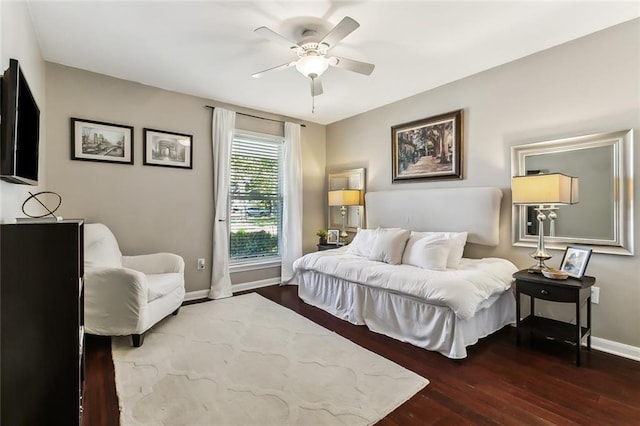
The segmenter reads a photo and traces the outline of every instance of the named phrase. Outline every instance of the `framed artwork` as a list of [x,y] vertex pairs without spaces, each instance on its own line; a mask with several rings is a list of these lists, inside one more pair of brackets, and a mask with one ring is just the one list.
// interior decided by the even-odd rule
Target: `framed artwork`
[[574,246],[567,246],[561,263],[560,270],[566,272],[569,276],[580,279],[584,276],[586,269],[592,250],[592,249]]
[[192,169],[192,148],[193,136],[191,135],[144,128],[143,131],[144,146],[143,151],[143,164],[146,165]]
[[337,229],[330,229],[326,232],[328,232],[327,240],[327,244],[338,244],[340,231]]
[[96,161],[129,164],[133,164],[133,127],[129,126],[75,118],[71,118],[71,159],[75,160]]
[[462,129],[463,109],[391,127],[392,147],[392,165],[393,183],[405,181],[422,180],[462,179]]

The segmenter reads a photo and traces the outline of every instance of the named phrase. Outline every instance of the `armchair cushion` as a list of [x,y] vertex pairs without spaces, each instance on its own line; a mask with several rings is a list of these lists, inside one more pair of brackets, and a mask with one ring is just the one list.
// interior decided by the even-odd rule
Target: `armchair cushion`
[[181,274],[176,273],[166,273],[162,274],[146,274],[147,286],[147,302],[150,302],[158,298],[168,294],[177,288],[184,285]]

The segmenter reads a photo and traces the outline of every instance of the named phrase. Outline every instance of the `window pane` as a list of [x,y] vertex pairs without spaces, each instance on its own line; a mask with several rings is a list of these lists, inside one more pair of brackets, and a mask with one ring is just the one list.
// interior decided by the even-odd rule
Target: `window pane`
[[232,146],[230,188],[230,260],[237,261],[279,256],[282,199],[280,188],[281,156],[282,145],[279,140],[266,140],[262,138],[243,135],[236,135]]

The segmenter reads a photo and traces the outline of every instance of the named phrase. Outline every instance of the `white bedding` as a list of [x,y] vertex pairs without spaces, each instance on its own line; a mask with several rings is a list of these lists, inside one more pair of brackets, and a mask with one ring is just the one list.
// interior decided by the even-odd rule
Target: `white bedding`
[[[493,258],[478,260],[462,259],[465,242],[496,247],[500,240],[499,232],[502,189],[490,187],[465,188],[415,189],[368,192],[365,196],[367,229],[367,234],[358,233],[348,247],[309,254],[294,263],[299,286],[298,293],[302,300],[352,324],[365,325],[371,330],[426,349],[438,352],[452,359],[467,357],[467,348],[483,338],[515,322],[515,299],[510,287],[515,266],[506,260]],[[384,237],[399,237],[391,241],[378,240],[380,230],[395,232]],[[403,241],[395,231],[411,229],[410,239]],[[443,235],[448,244],[441,244]],[[402,250],[400,263],[397,255]]]
[[481,309],[494,300],[493,296],[504,292],[511,287],[512,274],[517,271],[517,267],[507,260],[498,258],[470,259],[463,258],[457,270],[436,271],[408,265],[391,265],[346,253],[344,248],[307,254],[294,262],[294,270],[298,272],[313,271],[361,285],[382,289],[389,292],[411,297],[432,305],[449,307],[459,319],[465,320],[470,318]]

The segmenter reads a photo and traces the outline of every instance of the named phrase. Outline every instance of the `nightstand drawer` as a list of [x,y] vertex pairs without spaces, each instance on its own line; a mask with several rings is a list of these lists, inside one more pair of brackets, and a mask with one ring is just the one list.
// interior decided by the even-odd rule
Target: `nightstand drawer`
[[579,288],[574,289],[565,287],[555,286],[552,284],[547,284],[533,283],[522,281],[518,281],[516,285],[519,292],[540,299],[558,302],[575,302],[578,296]]

